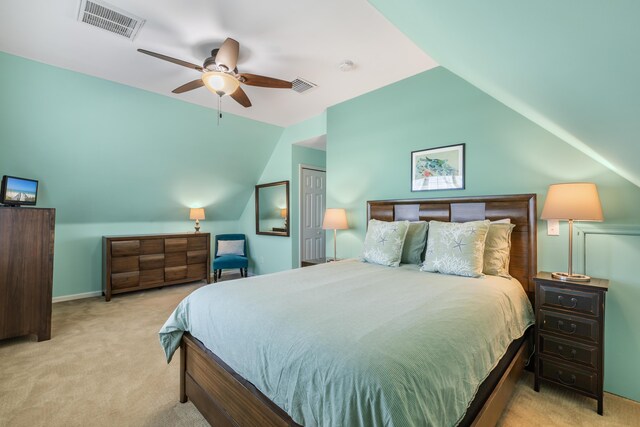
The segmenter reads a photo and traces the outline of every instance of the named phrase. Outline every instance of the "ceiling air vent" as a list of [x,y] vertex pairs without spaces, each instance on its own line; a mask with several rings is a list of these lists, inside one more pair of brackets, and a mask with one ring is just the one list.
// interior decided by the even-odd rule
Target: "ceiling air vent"
[[302,93],[314,88],[318,86],[317,85],[308,81],[304,80],[300,78],[296,78],[296,79],[292,81],[292,89],[298,93]]
[[105,2],[99,1],[81,0],[79,12],[78,16],[78,20],[85,23],[108,31],[133,40],[145,21],[145,20],[113,6]]

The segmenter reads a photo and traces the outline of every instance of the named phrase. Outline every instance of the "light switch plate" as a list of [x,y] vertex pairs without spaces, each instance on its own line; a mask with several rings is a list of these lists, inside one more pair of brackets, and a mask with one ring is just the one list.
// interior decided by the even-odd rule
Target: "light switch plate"
[[547,234],[550,236],[559,236],[560,232],[559,225],[559,220],[547,220]]

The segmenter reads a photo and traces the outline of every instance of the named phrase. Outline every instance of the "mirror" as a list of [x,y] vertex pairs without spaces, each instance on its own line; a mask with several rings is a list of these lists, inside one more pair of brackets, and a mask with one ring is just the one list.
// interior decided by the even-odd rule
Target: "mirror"
[[290,214],[289,203],[289,181],[281,181],[265,184],[256,185],[255,190],[256,218],[256,234],[282,236],[287,237],[290,235],[289,228],[289,218]]

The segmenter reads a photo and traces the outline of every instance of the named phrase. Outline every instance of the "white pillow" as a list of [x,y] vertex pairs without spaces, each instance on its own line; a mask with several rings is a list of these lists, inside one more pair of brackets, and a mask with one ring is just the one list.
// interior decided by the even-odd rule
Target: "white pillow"
[[389,222],[372,219],[369,222],[367,232],[365,237],[363,253],[362,257],[363,261],[387,266],[398,267],[400,263],[404,243],[409,225],[409,221],[401,221]]
[[218,248],[216,256],[229,255],[237,255],[244,256],[244,245],[245,241],[244,240],[218,240]]

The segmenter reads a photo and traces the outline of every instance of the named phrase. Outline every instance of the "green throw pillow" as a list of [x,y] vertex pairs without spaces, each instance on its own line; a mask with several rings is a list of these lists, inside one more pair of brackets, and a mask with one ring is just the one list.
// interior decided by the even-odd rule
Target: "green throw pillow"
[[422,255],[424,251],[426,243],[428,226],[429,224],[425,221],[419,221],[417,222],[411,222],[410,221],[402,252],[401,263],[406,264],[420,264],[422,261]]
[[395,267],[399,266],[401,260],[402,250],[409,225],[409,221],[402,221],[388,222],[372,219],[369,222],[364,244],[363,256],[362,257],[364,261],[372,263]]
[[483,256],[486,236],[489,228],[490,221],[475,221],[463,223],[450,223],[435,221],[430,221],[425,260],[421,269],[423,271],[434,272],[471,277],[481,277],[483,269]]
[[511,240],[512,229],[516,226],[513,224],[491,222],[485,242],[483,274],[487,274],[510,278],[509,271]]

